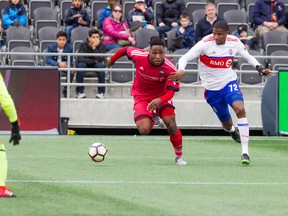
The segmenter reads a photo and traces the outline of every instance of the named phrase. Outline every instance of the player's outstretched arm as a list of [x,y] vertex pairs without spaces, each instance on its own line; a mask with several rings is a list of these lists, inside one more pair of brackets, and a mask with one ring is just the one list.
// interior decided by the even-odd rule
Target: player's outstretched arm
[[115,63],[117,59],[121,58],[121,57],[126,55],[126,51],[127,47],[122,47],[124,48],[119,49],[115,54],[110,57],[112,58],[107,57],[106,59],[107,63],[107,66],[111,66]]
[[21,139],[20,130],[19,123],[18,125],[18,120],[14,121],[16,122],[11,123],[12,125],[11,133],[11,137],[9,143],[13,142],[13,145],[18,145]]
[[185,73],[184,70],[180,70],[172,73],[171,74],[168,78],[168,79],[173,81],[180,82],[181,78],[183,77]]

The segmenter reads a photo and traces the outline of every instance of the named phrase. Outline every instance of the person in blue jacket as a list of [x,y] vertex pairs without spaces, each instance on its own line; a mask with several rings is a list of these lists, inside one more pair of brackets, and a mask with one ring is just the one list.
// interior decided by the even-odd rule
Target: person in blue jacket
[[118,0],[108,0],[108,6],[102,10],[101,15],[100,13],[99,24],[101,31],[102,29],[102,25],[104,21],[105,18],[110,17],[112,10],[113,6],[117,3],[118,3]]
[[[56,54],[61,53],[73,53],[73,48],[71,44],[67,43],[67,36],[66,32],[62,31],[59,31],[56,36],[58,42],[54,42],[48,45],[47,52],[50,53],[55,53],[55,55],[51,56],[47,56],[46,59],[45,65],[48,66],[56,66],[59,68],[67,68],[69,63],[68,62],[68,57],[66,56],[61,56]],[[70,83],[74,82],[73,81],[74,76],[75,72],[74,71],[70,71]],[[67,87],[65,86],[63,90],[63,93],[64,97],[67,97]],[[71,56],[70,61],[70,66],[72,66],[73,59]],[[67,70],[62,72],[67,74]],[[66,77],[66,83],[67,81],[67,75]]]
[[4,11],[2,17],[2,28],[5,30],[9,28],[7,27],[14,26],[24,26],[24,28],[27,24],[27,17],[26,10],[21,0],[9,0],[9,4],[4,8]]
[[72,0],[72,5],[70,9],[68,9],[65,15],[65,21],[66,27],[65,29],[67,36],[68,41],[70,41],[71,33],[73,29],[79,26],[84,26],[89,27],[90,25],[90,18],[87,12],[83,7],[83,1],[81,0]]
[[177,50],[177,48],[182,48],[191,49],[194,43],[195,39],[195,32],[194,28],[191,24],[190,21],[190,17],[188,13],[182,13],[180,16],[180,25],[176,30],[176,38],[174,41],[174,46]]
[[265,33],[271,30],[277,30],[283,32],[288,32],[287,28],[283,25],[287,22],[286,21],[285,7],[283,2],[278,0],[257,0],[253,8],[253,13],[252,15],[254,24],[256,25],[256,29],[255,31],[256,35],[261,37],[262,38],[264,34]]
[[148,23],[150,29],[155,29],[153,25],[154,16],[152,11],[146,6],[145,0],[135,0],[134,6],[133,9],[128,12],[128,16],[127,21],[128,25],[131,26],[131,23],[135,21],[141,21],[141,22],[145,21],[144,28],[145,28]]

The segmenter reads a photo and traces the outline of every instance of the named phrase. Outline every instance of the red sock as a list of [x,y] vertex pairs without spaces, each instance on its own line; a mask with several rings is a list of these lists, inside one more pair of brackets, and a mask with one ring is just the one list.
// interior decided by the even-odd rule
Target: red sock
[[179,128],[175,135],[170,134],[170,140],[173,146],[175,151],[175,155],[179,157],[182,156],[182,134],[180,130]]

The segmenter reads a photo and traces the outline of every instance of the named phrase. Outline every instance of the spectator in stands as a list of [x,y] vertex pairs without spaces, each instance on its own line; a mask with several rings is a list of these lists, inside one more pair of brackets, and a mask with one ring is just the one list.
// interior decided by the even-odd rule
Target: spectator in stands
[[215,3],[209,2],[205,5],[205,17],[199,20],[196,26],[195,37],[196,42],[200,41],[203,37],[212,33],[212,28],[214,23],[219,20],[221,20],[223,19],[218,16],[217,16]]
[[[73,48],[71,44],[67,43],[67,36],[66,32],[62,31],[59,31],[56,36],[57,42],[54,42],[48,45],[47,52],[50,53],[73,53]],[[66,56],[54,55],[56,56],[47,56],[46,59],[45,65],[50,66],[56,66],[59,68],[67,68],[69,64],[68,61],[68,57]],[[74,77],[75,71],[71,71],[70,74],[70,83],[72,83]],[[63,90],[63,96],[67,98],[67,87],[65,86]],[[70,66],[72,65],[73,59],[71,56],[70,62]],[[67,71],[63,71],[63,73],[67,74]],[[68,78],[66,75],[66,82],[68,82],[67,79]]]
[[131,45],[135,46],[136,42],[135,40],[130,33],[129,27],[127,22],[126,21],[122,21],[123,10],[121,5],[117,3],[113,6],[111,16],[106,18],[105,19],[103,23],[103,32],[104,36],[103,43],[104,43],[106,47],[106,51],[108,51],[114,48],[120,48],[127,45]]
[[185,48],[187,49],[191,49],[195,40],[195,31],[193,27],[190,23],[190,17],[188,13],[182,13],[180,16],[180,25],[181,26],[177,27],[176,33],[176,37],[174,40],[174,44],[173,46],[177,49]]
[[253,22],[255,23],[256,27],[256,28],[255,32],[257,36],[260,36],[260,38],[263,38],[264,33],[269,31],[272,30],[277,30],[283,32],[288,32],[287,27],[286,29],[284,25],[286,21],[285,7],[283,2],[281,1],[269,0],[257,0],[253,8]]
[[131,23],[137,21],[139,21],[143,23],[145,25],[142,27],[146,28],[144,27],[151,29],[155,29],[153,25],[153,18],[154,20],[153,12],[149,9],[148,9],[146,5],[145,0],[135,0],[134,7],[133,9],[128,12],[128,16],[127,21],[129,26],[131,26]]
[[258,39],[252,32],[248,31],[247,26],[248,25],[239,25],[237,29],[236,37],[238,37],[242,43],[243,43],[247,50],[248,49],[252,49],[258,45]]
[[108,0],[108,6],[102,10],[102,11],[100,15],[99,22],[100,29],[102,30],[102,25],[104,21],[104,19],[111,16],[113,6],[117,3],[118,3],[118,0]]
[[[99,30],[93,29],[91,29],[88,34],[88,39],[82,43],[80,45],[79,49],[79,53],[105,53],[105,45],[102,44],[101,40],[101,36]],[[101,56],[95,56],[80,56],[78,57],[77,68],[104,68],[106,67],[104,63],[105,58]],[[84,82],[85,71],[78,71],[76,75],[76,79],[78,84],[80,83],[80,84]],[[85,98],[86,96],[84,92],[84,86],[77,86],[76,89],[77,94],[77,98]],[[98,87],[98,93],[96,94],[96,98],[100,99],[104,99],[105,91],[105,86],[100,86],[102,87]],[[105,83],[105,73],[106,72],[102,71],[101,72],[97,72],[98,76],[98,82],[101,83]]]
[[84,26],[89,27],[90,25],[90,20],[89,16],[87,12],[83,7],[83,1],[81,0],[72,0],[72,5],[70,9],[68,9],[65,15],[65,21],[66,27],[65,29],[67,36],[68,41],[70,41],[71,35],[71,31],[75,28],[79,26]]
[[9,0],[9,4],[4,8],[4,11],[2,17],[2,26],[5,31],[9,26],[23,26],[25,27],[27,23],[27,17],[26,10],[21,0]]
[[160,38],[164,37],[166,32],[170,31],[172,28],[176,28],[178,25],[179,19],[181,14],[185,9],[185,5],[182,0],[166,0],[161,3],[157,12],[156,17],[158,25],[159,26],[155,28],[159,33]]

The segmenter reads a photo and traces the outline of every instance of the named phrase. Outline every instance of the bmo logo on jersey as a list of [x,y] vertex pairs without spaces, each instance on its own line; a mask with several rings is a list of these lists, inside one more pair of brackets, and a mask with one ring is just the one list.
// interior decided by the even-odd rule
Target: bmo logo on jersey
[[201,57],[200,55],[200,61],[207,66],[213,68],[227,68],[231,67],[232,63],[233,57],[210,57],[206,55],[202,55]]

